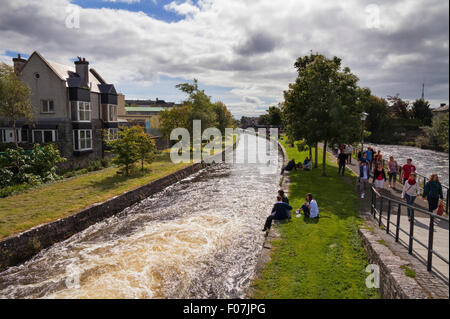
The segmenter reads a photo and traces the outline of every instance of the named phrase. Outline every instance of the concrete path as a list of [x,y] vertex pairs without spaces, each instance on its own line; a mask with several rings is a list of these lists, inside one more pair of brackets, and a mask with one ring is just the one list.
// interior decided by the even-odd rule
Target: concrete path
[[[447,221],[436,219],[434,223],[434,229],[433,250],[448,261],[449,259],[449,229],[448,216],[445,216]],[[414,223],[414,238],[421,242],[426,246],[428,246],[430,219],[428,215],[416,211]],[[433,254],[432,264],[434,273],[448,284],[449,280],[449,265]],[[404,202],[401,198],[401,190],[403,185],[396,183],[396,189],[389,188],[387,181],[380,193],[385,196],[399,201]],[[426,271],[426,266],[428,251],[414,240],[413,245],[413,254],[423,265]],[[389,233],[394,237],[396,231],[398,204],[392,204],[391,211]],[[408,221],[406,208],[402,206],[400,216],[400,228],[409,234],[410,228],[410,222]],[[402,248],[407,251],[409,243],[409,236],[402,231],[399,231],[399,245],[403,246]],[[383,204],[382,225],[386,230],[388,205],[386,199]],[[349,169],[359,176],[358,162],[352,158],[352,164],[347,165],[346,169]],[[428,206],[427,202],[418,197],[413,205],[428,210]],[[371,195],[368,191],[364,200],[364,205],[368,211],[370,211],[371,201]],[[335,172],[326,172],[329,174],[337,173],[337,168]],[[376,205],[380,206],[380,201],[378,200]],[[334,156],[330,150],[328,151]]]

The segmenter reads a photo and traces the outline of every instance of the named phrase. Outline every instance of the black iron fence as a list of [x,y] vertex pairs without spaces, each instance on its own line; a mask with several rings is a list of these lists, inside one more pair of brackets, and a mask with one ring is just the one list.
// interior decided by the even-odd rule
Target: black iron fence
[[[447,226],[446,230],[448,231],[449,218],[435,214],[416,206],[410,205],[383,195],[378,192],[372,187],[371,190],[371,214],[378,222],[380,226],[385,222],[386,233],[393,234],[397,243],[399,240],[400,232],[401,232],[408,236],[408,253],[412,255],[414,242],[427,249],[427,255],[426,259],[427,263],[427,270],[431,272],[434,255],[449,265],[449,260],[433,249],[434,232],[435,222],[437,220],[443,221]],[[414,236],[415,218],[415,211],[425,215],[429,218],[428,235],[428,239],[426,243],[423,242]],[[401,226],[401,218],[406,218],[409,216],[401,216],[402,208],[411,209],[409,224],[409,229],[403,229]],[[391,233],[391,226],[395,227],[395,231]],[[395,215],[395,224],[392,220],[393,215]]]

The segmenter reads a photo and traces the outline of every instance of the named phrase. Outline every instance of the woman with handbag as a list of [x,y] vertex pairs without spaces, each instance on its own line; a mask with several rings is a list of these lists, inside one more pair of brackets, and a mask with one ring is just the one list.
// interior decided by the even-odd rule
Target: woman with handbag
[[433,173],[430,177],[429,181],[425,184],[423,195],[422,194],[423,199],[427,198],[429,209],[429,211],[432,212],[439,207],[439,200],[440,198],[442,202],[443,197],[442,186],[439,181],[438,175]]
[[[416,197],[420,195],[420,187],[417,182],[416,179],[416,172],[411,172],[407,180],[405,182],[403,187],[402,198],[406,199],[407,204],[412,205],[413,205],[414,201],[415,201]],[[407,208],[408,219],[411,220],[411,214],[412,210],[411,208]]]

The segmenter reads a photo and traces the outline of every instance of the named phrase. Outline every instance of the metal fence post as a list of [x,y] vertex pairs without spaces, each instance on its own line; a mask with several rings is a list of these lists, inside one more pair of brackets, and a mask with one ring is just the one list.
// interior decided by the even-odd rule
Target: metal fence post
[[391,207],[391,202],[392,201],[388,200],[388,205],[387,218],[386,233],[389,233],[390,223]]
[[380,200],[379,218],[379,225],[380,227],[382,223],[382,219],[383,203],[383,197],[381,197]]
[[410,224],[409,241],[409,245],[408,250],[409,254],[412,254],[413,244],[414,226],[414,209],[411,209]]
[[399,232],[400,224],[401,208],[401,204],[398,204],[397,219],[396,230],[395,241],[398,242],[399,240]]
[[429,235],[428,246],[427,271],[431,271],[432,267],[432,263],[433,247],[434,228],[434,217],[430,215]]
[[447,189],[446,200],[446,212],[448,215],[449,211],[449,206],[448,208],[449,202],[449,189]]

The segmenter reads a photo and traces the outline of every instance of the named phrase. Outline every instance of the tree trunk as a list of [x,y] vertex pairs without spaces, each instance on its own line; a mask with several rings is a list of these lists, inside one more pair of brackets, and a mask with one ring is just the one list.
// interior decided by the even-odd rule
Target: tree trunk
[[308,145],[309,149],[309,157],[312,162],[312,149],[311,145]]
[[322,172],[322,176],[326,176],[326,153],[327,145],[327,141],[324,141],[323,153],[323,157]]
[[16,120],[13,120],[13,130],[14,142],[17,150],[18,146],[17,136],[16,125]]
[[142,157],[141,162],[141,170],[143,173],[144,169],[144,160]]
[[315,148],[315,161],[314,168],[318,168],[318,144],[316,141]]

